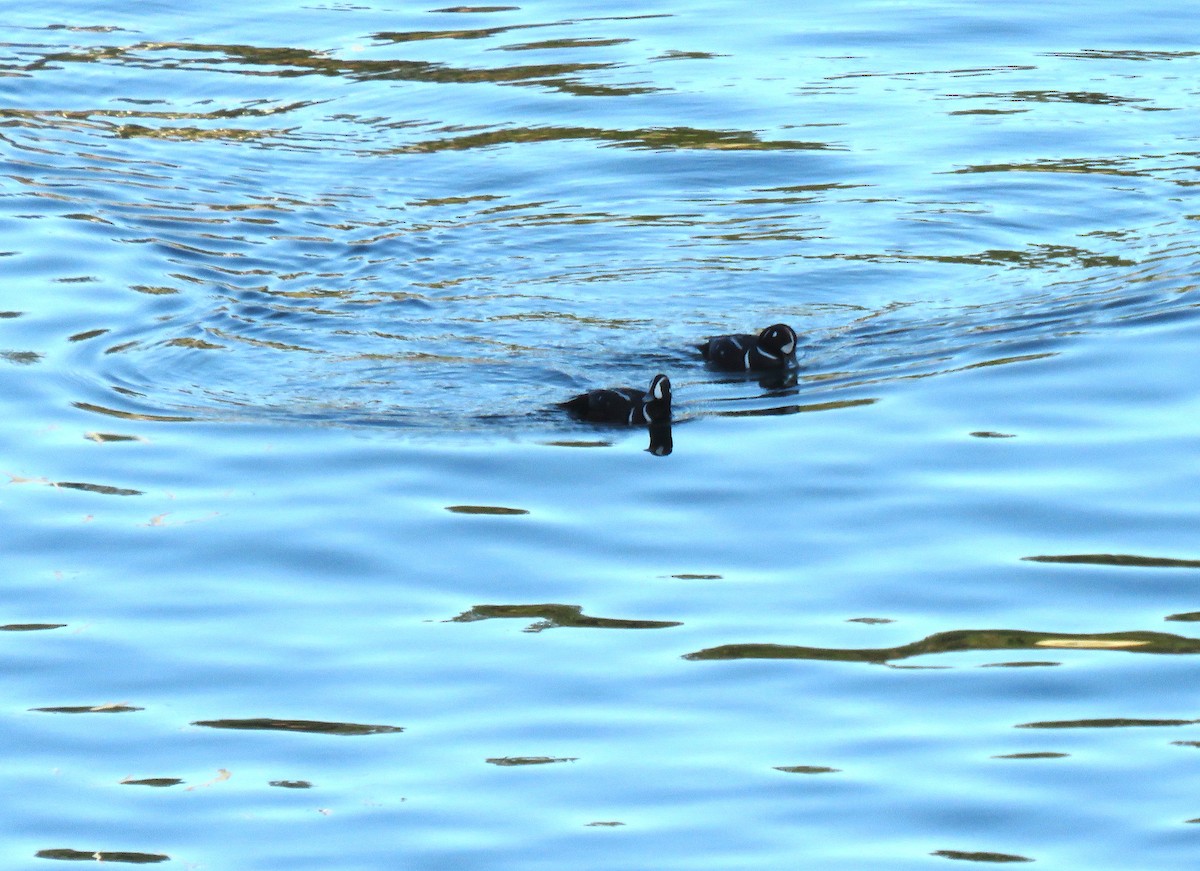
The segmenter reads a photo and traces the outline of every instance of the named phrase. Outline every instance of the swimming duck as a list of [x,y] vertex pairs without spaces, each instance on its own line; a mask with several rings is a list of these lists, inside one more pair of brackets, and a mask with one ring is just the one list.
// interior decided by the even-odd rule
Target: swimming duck
[[785,324],[776,324],[766,328],[757,336],[741,334],[714,337],[697,346],[706,360],[718,368],[731,371],[767,370],[785,368],[793,358],[797,343],[797,335],[791,327]]
[[625,387],[592,390],[559,404],[573,415],[583,420],[630,425],[640,425],[669,422],[671,418],[671,390],[669,378],[663,374],[657,374],[652,380],[647,391]]

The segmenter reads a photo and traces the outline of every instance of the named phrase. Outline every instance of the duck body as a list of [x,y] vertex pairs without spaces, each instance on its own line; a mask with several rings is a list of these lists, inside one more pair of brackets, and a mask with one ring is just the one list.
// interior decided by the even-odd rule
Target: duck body
[[669,379],[663,373],[655,376],[647,390],[625,387],[591,390],[559,404],[578,419],[595,422],[628,425],[644,425],[669,422],[671,418],[671,392]]
[[775,324],[763,330],[759,335],[739,334],[712,337],[697,347],[706,360],[717,368],[728,371],[758,371],[784,369],[793,361],[797,343],[797,335],[791,327],[785,324]]

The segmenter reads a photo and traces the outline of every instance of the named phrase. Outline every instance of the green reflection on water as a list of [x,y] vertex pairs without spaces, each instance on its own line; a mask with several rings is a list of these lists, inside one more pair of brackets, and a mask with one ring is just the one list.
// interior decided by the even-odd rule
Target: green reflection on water
[[1163,633],[1138,631],[1133,632],[1089,634],[1049,633],[1014,630],[958,630],[931,635],[920,641],[889,648],[840,649],[753,643],[724,645],[686,654],[682,658],[689,660],[798,659],[855,662],[882,663],[924,655],[977,650],[1062,649],[1119,650],[1130,652],[1170,654],[1200,654],[1200,640]]

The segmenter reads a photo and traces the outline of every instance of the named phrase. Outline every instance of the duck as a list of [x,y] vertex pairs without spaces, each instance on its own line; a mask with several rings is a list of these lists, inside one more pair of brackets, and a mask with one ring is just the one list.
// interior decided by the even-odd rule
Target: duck
[[587,421],[627,425],[641,425],[667,423],[671,420],[671,385],[667,376],[661,373],[654,376],[647,390],[625,387],[591,390],[559,404],[575,417]]
[[711,337],[698,347],[705,359],[719,369],[730,371],[756,371],[786,368],[793,361],[797,343],[797,333],[787,324],[775,324],[764,329],[758,336],[740,334]]

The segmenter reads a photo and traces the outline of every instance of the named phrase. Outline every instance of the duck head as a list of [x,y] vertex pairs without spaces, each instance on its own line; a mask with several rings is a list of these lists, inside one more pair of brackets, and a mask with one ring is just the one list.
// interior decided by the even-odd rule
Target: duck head
[[668,377],[664,374],[657,374],[652,380],[648,390],[643,399],[647,415],[655,422],[661,422],[670,421],[671,415],[671,386]]
[[789,356],[795,351],[797,343],[797,335],[791,327],[785,324],[776,324],[763,329],[758,338],[760,347],[768,353],[785,356]]

